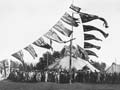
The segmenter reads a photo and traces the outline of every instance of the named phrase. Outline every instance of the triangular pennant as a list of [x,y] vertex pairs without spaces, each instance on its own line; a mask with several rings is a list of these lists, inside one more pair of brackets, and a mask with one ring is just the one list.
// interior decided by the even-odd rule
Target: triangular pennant
[[69,8],[78,13],[80,12],[81,8],[76,6],[72,4],[71,4]]
[[84,32],[92,31],[95,30],[93,31],[98,31],[106,38],[107,38],[109,34],[107,33],[106,33],[100,29],[90,25],[83,25],[83,28]]
[[77,22],[78,22],[79,19],[71,16],[69,13],[65,12],[66,13],[62,16],[65,18],[70,21]]
[[63,40],[59,37],[57,33],[51,29],[51,30],[48,31],[44,36],[49,39],[50,39],[59,43],[63,43]]
[[29,52],[33,58],[34,60],[37,56],[37,53],[36,52],[32,46],[33,45],[29,45],[23,49],[27,50]]
[[32,43],[35,45],[39,47],[42,47],[48,49],[52,48],[48,43],[47,44],[41,36],[39,39]]
[[102,41],[102,40],[91,34],[84,34],[84,40],[95,40]]
[[83,48],[78,45],[77,44],[77,48],[79,52],[81,58],[85,60],[88,60],[89,58],[87,53]]
[[79,23],[78,21],[79,20],[71,16],[67,13],[66,13],[62,16],[61,20],[66,23],[72,26],[77,27],[79,26],[78,22]]
[[70,37],[70,35],[71,35],[73,31],[72,31],[65,27],[61,21],[58,21],[57,24],[54,25],[53,28],[58,31],[64,35],[68,37]]
[[23,51],[21,50],[17,52],[12,54],[12,56],[21,61],[21,62],[25,61],[23,59],[24,54],[23,56]]
[[97,19],[98,19],[104,22],[105,27],[108,28],[108,24],[106,20],[103,18],[96,15],[89,14],[81,12],[79,14],[81,18],[83,24],[84,23]]
[[84,50],[86,51],[88,55],[90,55],[94,56],[98,58],[97,54],[94,52],[90,50]]
[[86,42],[84,42],[84,48],[95,48],[99,50],[101,47],[99,46],[97,46],[93,44]]

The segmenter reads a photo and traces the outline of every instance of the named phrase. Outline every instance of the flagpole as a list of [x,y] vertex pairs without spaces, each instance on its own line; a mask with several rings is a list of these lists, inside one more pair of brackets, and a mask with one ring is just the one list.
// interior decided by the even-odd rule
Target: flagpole
[[[73,33],[71,34],[70,47],[70,57],[69,70],[70,80],[69,81],[70,85],[72,82],[72,66],[71,68],[72,64],[72,47],[71,49],[72,45]],[[74,13],[72,11],[72,17],[74,17]],[[74,0],[72,0],[72,5],[74,2]],[[72,26],[72,33],[73,31],[73,24]]]
[[48,68],[48,51],[47,53],[47,70]]
[[[70,59],[69,68],[70,72],[69,70],[70,79],[69,82],[71,85],[72,81],[72,66],[71,68],[72,64],[72,47],[71,49],[72,45],[73,33],[72,33],[70,43]],[[72,18],[74,16],[73,12],[72,14]],[[73,31],[73,25],[72,27],[72,31]]]

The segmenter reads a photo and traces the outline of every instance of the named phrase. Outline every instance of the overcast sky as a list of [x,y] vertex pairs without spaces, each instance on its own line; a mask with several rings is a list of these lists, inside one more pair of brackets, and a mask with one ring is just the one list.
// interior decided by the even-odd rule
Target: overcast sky
[[[60,18],[65,12],[68,8],[72,2],[72,0],[0,0],[0,60],[2,60],[8,58],[13,58],[9,56],[11,55],[11,54],[21,49],[30,44],[48,31]],[[102,48],[97,52],[99,57],[98,59],[91,57],[95,60],[106,62],[109,66],[113,61],[114,63],[116,57],[116,61],[116,62],[120,64],[120,45],[119,41],[120,35],[119,31],[120,11],[120,1],[118,0],[74,0],[74,4],[82,8],[82,12],[83,11],[87,12],[97,15],[104,17],[108,22],[109,26],[109,28],[104,30],[107,32],[109,32],[109,34],[110,34],[108,38],[103,40],[104,41],[100,44]],[[40,50],[40,51],[35,47],[38,52],[42,52],[43,49]],[[35,60],[29,59],[29,61],[33,61]],[[27,52],[25,52],[28,56],[29,56]]]

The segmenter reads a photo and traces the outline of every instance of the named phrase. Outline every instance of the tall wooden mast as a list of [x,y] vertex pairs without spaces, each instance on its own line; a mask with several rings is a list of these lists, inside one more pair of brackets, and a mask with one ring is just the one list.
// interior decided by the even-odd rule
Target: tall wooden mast
[[[69,81],[70,85],[72,82],[72,66],[71,68],[72,64],[72,45],[73,33],[72,33],[70,43],[70,57],[69,70],[70,79]],[[72,17],[74,17],[74,13],[72,11]],[[74,0],[72,0],[72,5],[74,2]],[[72,26],[72,30],[73,32],[73,24]]]

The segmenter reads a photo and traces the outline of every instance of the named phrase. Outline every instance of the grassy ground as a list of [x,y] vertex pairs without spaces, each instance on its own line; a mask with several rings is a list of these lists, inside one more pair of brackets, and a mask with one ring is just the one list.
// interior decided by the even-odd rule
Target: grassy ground
[[42,83],[44,82],[40,83],[42,82],[36,83],[27,83],[13,82],[5,80],[4,81],[0,81],[0,90],[120,90],[120,85],[118,84],[112,84],[114,85],[110,84],[83,84],[79,83],[67,84],[63,84],[49,83]]

